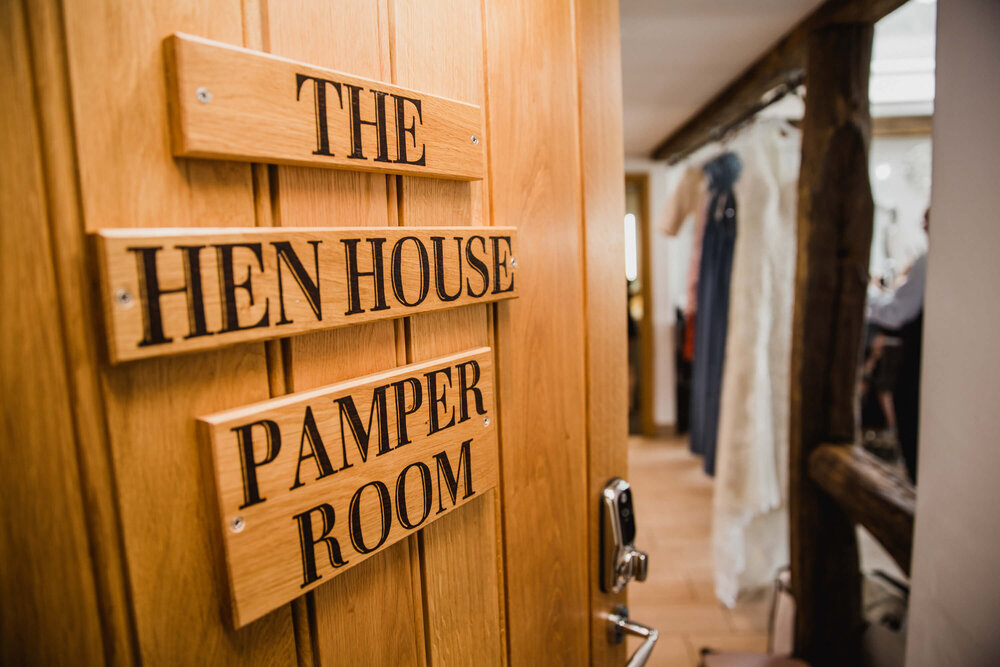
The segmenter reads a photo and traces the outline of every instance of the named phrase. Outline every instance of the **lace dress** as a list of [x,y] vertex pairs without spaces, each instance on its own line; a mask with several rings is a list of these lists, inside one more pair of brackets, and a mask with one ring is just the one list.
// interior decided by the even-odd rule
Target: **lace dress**
[[773,581],[777,569],[788,562],[787,474],[788,470],[790,360],[796,253],[796,201],[801,133],[780,121],[765,121],[749,129],[729,145],[743,160],[744,170],[735,186],[740,228],[735,246],[730,287],[730,306],[717,443],[713,522],[713,550],[717,596],[725,605],[734,606],[739,591]]

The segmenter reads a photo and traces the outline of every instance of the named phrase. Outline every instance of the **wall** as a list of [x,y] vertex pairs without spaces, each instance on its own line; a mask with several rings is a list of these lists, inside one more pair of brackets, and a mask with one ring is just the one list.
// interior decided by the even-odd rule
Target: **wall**
[[625,167],[626,173],[649,174],[650,219],[647,225],[645,242],[650,244],[650,276],[652,299],[647,312],[652,318],[654,357],[654,402],[653,406],[654,422],[657,426],[671,426],[676,423],[675,380],[673,349],[674,306],[679,289],[683,294],[691,243],[692,223],[688,222],[678,237],[671,238],[658,231],[657,225],[669,194],[680,177],[680,170],[670,170],[664,162],[626,156]]
[[1000,265],[995,258],[1000,242],[1000,189],[996,185],[996,156],[1000,146],[996,125],[996,109],[1000,103],[1000,5],[992,0],[951,0],[939,3],[937,64],[938,82],[933,134],[934,145],[932,221],[926,302],[920,462],[907,664],[913,667],[1000,664],[1000,634],[995,627],[1000,614],[1000,516],[995,509],[1000,497],[997,473],[1000,468],[1000,412],[997,408],[1000,355],[996,342],[1000,327],[1000,306],[992,294],[1000,284]]

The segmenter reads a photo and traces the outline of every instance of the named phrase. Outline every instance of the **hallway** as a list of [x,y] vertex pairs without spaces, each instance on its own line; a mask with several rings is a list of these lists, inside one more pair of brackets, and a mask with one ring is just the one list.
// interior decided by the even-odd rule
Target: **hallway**
[[[629,585],[630,617],[659,629],[660,638],[648,664],[669,667],[697,665],[699,649],[704,646],[727,650],[764,651],[767,646],[767,625],[770,602],[770,589],[730,610],[715,600],[711,554],[712,481],[702,472],[701,460],[689,453],[685,436],[656,439],[633,436],[629,440],[629,480],[634,488],[637,519],[636,546],[649,554],[650,566],[647,581]],[[638,640],[629,639],[630,651],[639,646]]]

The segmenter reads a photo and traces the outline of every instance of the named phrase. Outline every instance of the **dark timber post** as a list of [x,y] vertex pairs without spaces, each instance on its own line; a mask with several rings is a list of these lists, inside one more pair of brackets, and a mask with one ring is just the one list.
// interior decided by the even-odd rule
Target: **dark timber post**
[[857,664],[860,644],[860,577],[855,528],[843,511],[808,478],[808,457],[822,443],[852,443],[855,436],[854,397],[866,291],[873,213],[867,158],[870,129],[868,86],[873,29],[871,23],[833,23],[813,31],[809,36],[806,77],[807,97],[802,129],[802,156],[798,196],[798,249],[792,356],[790,490],[792,584],[796,599],[795,654],[815,667]]

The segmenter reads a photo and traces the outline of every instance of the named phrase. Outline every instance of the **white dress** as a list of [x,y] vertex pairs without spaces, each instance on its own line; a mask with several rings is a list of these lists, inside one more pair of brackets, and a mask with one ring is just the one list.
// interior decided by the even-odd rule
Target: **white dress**
[[790,360],[796,253],[796,203],[801,134],[781,120],[756,123],[728,146],[743,159],[744,170],[736,184],[737,228],[730,292],[730,309],[722,390],[713,510],[713,549],[716,596],[728,606],[733,606],[740,591],[773,581],[777,569],[788,563],[788,517],[787,512]]

